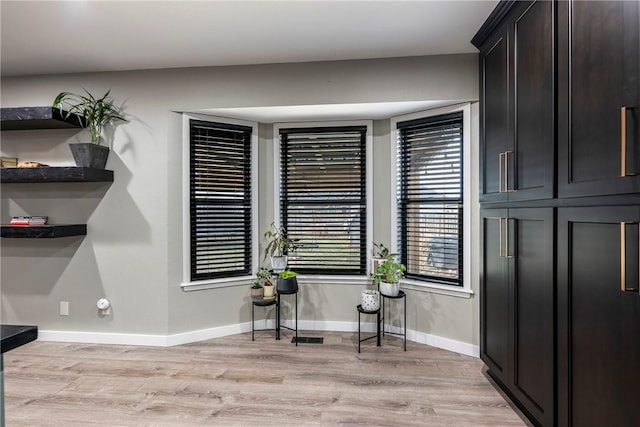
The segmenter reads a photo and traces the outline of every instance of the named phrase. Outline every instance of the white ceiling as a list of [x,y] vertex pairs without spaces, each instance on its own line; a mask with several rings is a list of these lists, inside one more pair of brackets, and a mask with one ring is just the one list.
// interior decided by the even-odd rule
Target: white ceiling
[[[277,63],[380,58],[478,52],[470,40],[496,5],[498,0],[401,1],[343,0],[332,1],[318,0],[278,1],[267,0],[149,1],[140,0],[20,1],[0,0],[0,72],[3,77],[48,74]],[[427,100],[419,103],[384,103],[313,106],[267,107],[242,109],[222,109],[199,111],[209,114],[268,122],[336,119],[381,118],[452,103],[446,100]]]
[[496,4],[498,0],[454,1],[356,1],[350,0],[332,1],[310,0],[288,1],[221,1],[14,1],[2,0],[0,4],[1,20],[1,72],[4,76],[228,65],[298,62],[450,54],[477,52],[469,42]]

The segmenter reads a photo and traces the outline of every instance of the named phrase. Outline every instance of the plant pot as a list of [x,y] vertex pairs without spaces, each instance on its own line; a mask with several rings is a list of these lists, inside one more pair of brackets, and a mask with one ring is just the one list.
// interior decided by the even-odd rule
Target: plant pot
[[71,143],[70,147],[76,166],[99,169],[105,169],[106,164],[109,153],[109,147],[99,145],[90,143]]
[[377,311],[380,307],[380,293],[375,290],[363,290],[361,294],[361,306],[363,310],[368,311]]
[[263,288],[263,298],[266,299],[270,299],[275,298],[275,286],[271,284],[272,285],[265,285]]
[[297,292],[298,288],[297,277],[287,279],[279,278],[277,280],[277,293],[290,293]]
[[251,287],[250,292],[251,297],[257,297],[255,298],[261,297],[259,298],[263,297],[264,291],[263,287],[255,288]]
[[380,281],[379,286],[380,293],[387,296],[394,296],[392,297],[398,296],[399,292],[399,283],[389,283],[382,281]]
[[278,273],[286,269],[288,260],[288,257],[285,255],[281,256],[277,256],[271,257],[271,262],[272,268],[274,273]]

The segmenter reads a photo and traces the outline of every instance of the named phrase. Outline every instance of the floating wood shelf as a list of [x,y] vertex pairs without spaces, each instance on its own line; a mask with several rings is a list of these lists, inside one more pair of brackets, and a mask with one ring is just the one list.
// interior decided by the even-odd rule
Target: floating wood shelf
[[[80,116],[72,113],[65,119],[59,109],[49,106],[42,107],[0,108],[0,130],[4,131],[19,130],[52,129],[79,128],[83,127]],[[66,116],[66,111],[63,115]]]
[[76,167],[47,167],[43,168],[6,168],[0,169],[0,182],[5,183],[30,183],[53,182],[113,182],[114,178],[114,173],[110,170]]
[[74,236],[83,236],[87,234],[87,228],[86,224],[74,224],[72,225],[54,225],[32,226],[20,226],[2,225],[0,228],[1,232],[0,237],[5,238],[56,238]]

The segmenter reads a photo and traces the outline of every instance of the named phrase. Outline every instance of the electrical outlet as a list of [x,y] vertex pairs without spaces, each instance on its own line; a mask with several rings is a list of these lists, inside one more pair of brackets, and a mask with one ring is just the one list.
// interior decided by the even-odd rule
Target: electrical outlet
[[65,301],[60,301],[60,316],[68,316],[69,314],[69,302]]

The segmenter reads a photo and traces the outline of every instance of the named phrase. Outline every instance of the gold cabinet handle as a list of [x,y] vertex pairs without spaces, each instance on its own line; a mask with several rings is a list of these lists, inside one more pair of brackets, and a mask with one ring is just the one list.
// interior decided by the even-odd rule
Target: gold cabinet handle
[[[638,291],[640,295],[640,282],[637,288],[627,288],[626,283],[626,228],[627,222],[621,222],[620,225],[620,278],[621,276],[620,287],[622,292],[634,291]],[[640,279],[640,246],[639,248],[639,258],[638,262],[639,274]],[[639,246],[640,244],[640,232],[639,234]]]
[[509,222],[510,218],[506,216],[505,221],[505,258],[514,258],[514,256],[513,255],[509,255]]
[[632,110],[638,107],[630,107],[624,106],[620,108],[620,116],[621,138],[620,142],[621,150],[621,166],[620,164],[621,172],[621,177],[633,176],[638,175],[634,172],[629,173],[627,170],[627,141],[626,122],[627,110]]
[[509,154],[513,154],[513,152],[511,151],[505,151],[504,154],[504,164],[505,184],[504,189],[505,187],[505,192],[512,192],[516,190],[510,190],[508,184],[509,170],[508,166],[508,162]]
[[503,218],[501,216],[499,219],[499,257],[503,257],[503,241],[502,226],[502,222]]
[[622,292],[626,292],[626,232],[625,234],[626,228],[626,223],[621,221],[620,226],[620,275],[621,279],[620,286]]
[[[499,257],[504,258],[513,258],[513,256],[509,254],[509,229],[508,231],[509,223],[509,219],[507,216],[506,218],[500,217],[499,220]],[[503,220],[504,222],[505,231],[504,234],[504,245],[503,242]]]
[[620,110],[621,134],[621,142],[620,140],[621,148],[621,176],[623,177],[627,176],[626,169],[626,108],[624,105]]
[[502,151],[499,155],[498,170],[499,168],[499,193],[503,193],[503,163],[503,156],[506,157],[506,153]]

